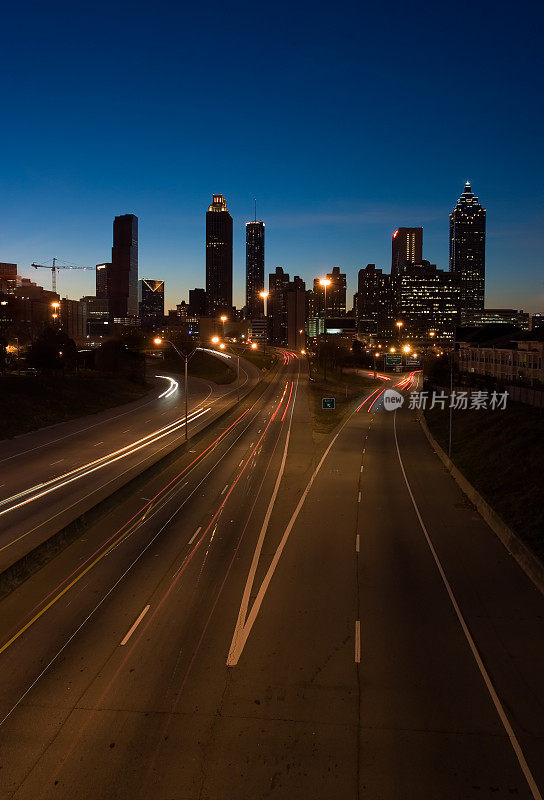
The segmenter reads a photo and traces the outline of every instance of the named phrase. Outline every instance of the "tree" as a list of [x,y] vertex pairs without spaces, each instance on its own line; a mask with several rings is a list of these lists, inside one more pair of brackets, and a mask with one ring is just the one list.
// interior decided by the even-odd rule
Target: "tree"
[[32,342],[27,358],[29,365],[41,370],[55,370],[74,367],[77,363],[77,347],[75,343],[64,331],[49,326]]

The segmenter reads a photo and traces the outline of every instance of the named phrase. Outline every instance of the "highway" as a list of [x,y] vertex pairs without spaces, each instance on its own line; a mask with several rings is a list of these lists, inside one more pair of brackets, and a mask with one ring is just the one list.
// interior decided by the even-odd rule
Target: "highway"
[[[541,798],[544,776],[544,599],[463,496],[428,444],[413,413],[404,407],[395,413],[383,410],[382,386],[358,402],[332,435],[314,435],[310,421],[304,363],[289,355],[271,381],[198,438],[198,446],[151,479],[142,496],[128,497],[101,522],[0,602],[0,797],[24,800],[93,798],[240,800],[248,798],[437,798]],[[418,376],[387,382],[407,391],[417,386]]]
[[[112,489],[123,484],[184,440],[185,430],[183,378],[177,375],[160,375],[155,376],[156,389],[141,400],[91,416],[47,428],[0,443],[0,572],[46,538],[111,493]],[[236,400],[237,388],[235,384],[218,385],[200,378],[189,378],[188,431],[190,436],[210,423]],[[260,377],[259,369],[242,359],[240,374],[240,389],[243,394],[256,385]]]

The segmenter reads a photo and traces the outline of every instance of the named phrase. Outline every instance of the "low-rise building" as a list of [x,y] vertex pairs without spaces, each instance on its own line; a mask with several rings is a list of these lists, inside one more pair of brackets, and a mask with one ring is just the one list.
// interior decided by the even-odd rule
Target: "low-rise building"
[[458,360],[460,372],[488,377],[504,383],[521,382],[529,385],[544,384],[544,331],[525,332],[514,326],[497,325],[478,328],[465,328],[460,330],[458,336]]

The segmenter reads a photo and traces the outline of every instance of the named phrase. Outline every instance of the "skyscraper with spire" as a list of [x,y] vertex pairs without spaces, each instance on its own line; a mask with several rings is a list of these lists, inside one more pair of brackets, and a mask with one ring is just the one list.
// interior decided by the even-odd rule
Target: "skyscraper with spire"
[[212,317],[222,313],[230,313],[232,309],[233,277],[233,220],[227,208],[226,200],[222,194],[213,195],[212,201],[206,214],[206,288],[207,314]]
[[460,283],[460,320],[462,324],[474,313],[484,309],[485,282],[485,256],[486,210],[479,204],[478,197],[473,194],[470,182],[467,180],[464,191],[450,215],[449,267],[451,272],[458,275]]

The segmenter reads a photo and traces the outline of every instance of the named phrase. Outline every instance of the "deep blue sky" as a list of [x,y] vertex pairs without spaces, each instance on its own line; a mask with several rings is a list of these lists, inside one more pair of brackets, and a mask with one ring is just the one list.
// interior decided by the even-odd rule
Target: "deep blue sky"
[[[2,22],[0,261],[17,261],[21,272],[48,286],[50,276],[27,265],[56,256],[66,262],[84,265],[109,260],[114,215],[134,212],[140,219],[140,276],[166,279],[168,307],[186,297],[189,287],[204,286],[204,214],[213,192],[224,192],[235,223],[235,303],[243,305],[245,221],[253,217],[253,198],[258,197],[258,215],[266,221],[266,270],[279,266],[308,280],[336,264],[346,268],[350,295],[355,289],[356,270],[370,261],[389,269],[391,232],[399,225],[424,225],[424,257],[447,269],[448,215],[468,177],[487,210],[487,304],[544,312],[544,213],[542,5],[464,2],[325,3],[101,3],[23,3],[5,10]],[[93,273],[64,273],[60,277],[61,292],[73,297],[93,291]]]

